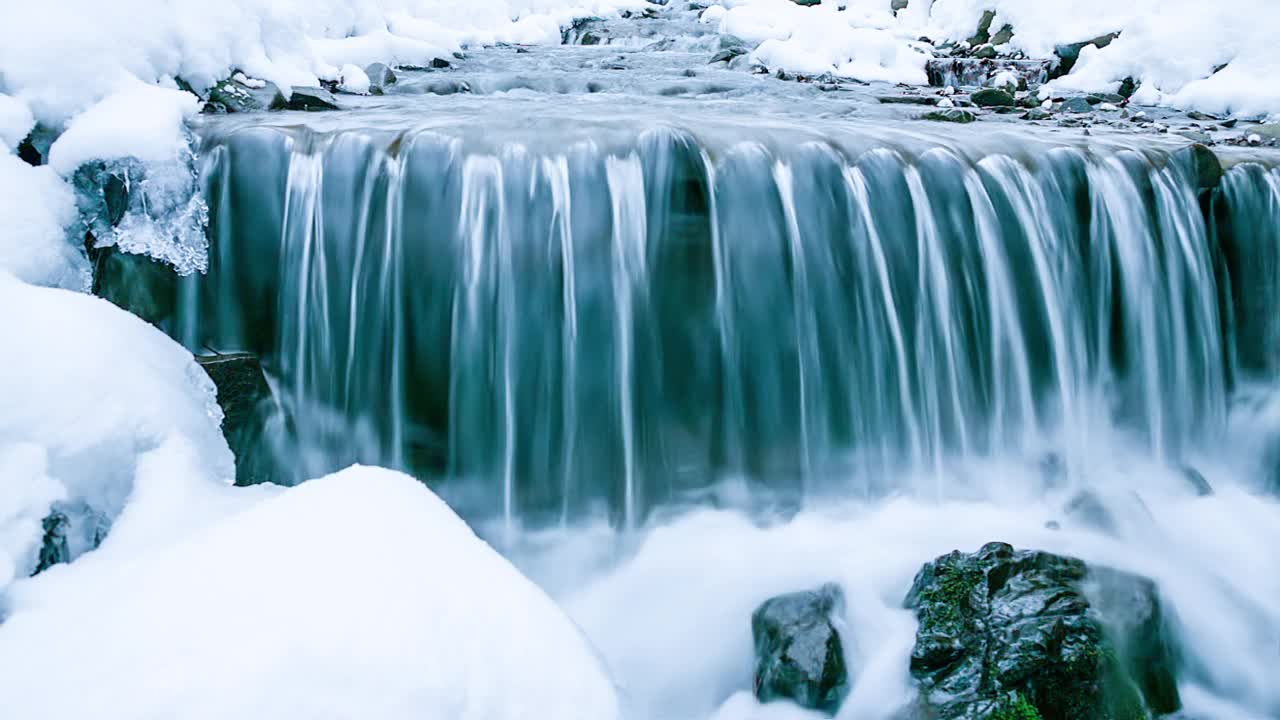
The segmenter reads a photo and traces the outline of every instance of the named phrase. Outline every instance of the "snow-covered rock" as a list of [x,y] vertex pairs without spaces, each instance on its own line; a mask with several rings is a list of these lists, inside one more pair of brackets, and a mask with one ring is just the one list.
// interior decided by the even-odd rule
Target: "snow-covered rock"
[[282,718],[467,718],[471,720],[616,720],[619,700],[604,668],[577,628],[548,597],[481,540],[424,485],[393,471],[357,467],[286,490],[170,545],[112,560],[112,573],[94,573],[95,584],[78,592],[69,582],[78,565],[61,568],[67,582],[41,604],[15,613],[0,628],[0,694],[13,717],[132,719],[147,717],[275,719]]
[[[154,328],[102,300],[79,293],[28,285],[0,270],[0,312],[6,349],[0,379],[0,568],[0,598],[9,583],[34,571],[42,534],[41,521],[57,504],[69,522],[69,554],[76,556],[96,546],[131,500],[160,485],[168,495],[188,486],[220,487],[232,479],[232,457],[218,429],[221,415],[214,400],[212,383],[197,367],[190,354]],[[143,545],[155,539],[152,532],[139,528],[133,535]],[[176,514],[164,522],[182,524],[190,518]],[[22,604],[12,596],[7,604],[14,610]],[[0,156],[0,162],[17,161],[10,156]]]
[[0,149],[0,219],[0,275],[6,271],[26,282],[78,290],[88,290],[90,278],[88,263],[79,249],[73,246],[67,230],[76,220],[76,206],[74,194],[64,181],[49,167],[32,167],[10,152]]

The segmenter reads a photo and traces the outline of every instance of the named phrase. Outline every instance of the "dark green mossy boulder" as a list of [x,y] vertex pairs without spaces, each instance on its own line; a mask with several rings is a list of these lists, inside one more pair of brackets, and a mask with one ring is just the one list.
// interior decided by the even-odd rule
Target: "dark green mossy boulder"
[[1108,569],[1091,570],[1080,560],[1038,551],[1018,551],[1004,543],[990,543],[976,553],[953,552],[923,566],[905,600],[920,622],[909,668],[922,693],[909,716],[939,720],[1140,720],[1179,709],[1175,672],[1178,659],[1154,583],[1144,578]]

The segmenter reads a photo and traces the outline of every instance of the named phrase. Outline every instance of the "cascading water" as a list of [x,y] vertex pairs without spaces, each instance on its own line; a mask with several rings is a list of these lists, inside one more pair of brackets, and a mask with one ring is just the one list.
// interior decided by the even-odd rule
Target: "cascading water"
[[[215,247],[209,275],[194,286],[178,332],[191,346],[259,352],[277,377],[310,475],[356,460],[393,465],[473,489],[511,518],[567,518],[601,502],[628,525],[654,506],[734,477],[783,493],[883,494],[890,468],[940,469],[947,459],[1059,444],[1068,468],[1088,461],[1090,434],[1111,423],[1137,435],[1156,458],[1173,461],[1213,440],[1225,425],[1227,371],[1215,270],[1217,252],[1184,169],[1162,157],[1058,147],[1034,155],[970,158],[942,146],[867,148],[831,142],[771,143],[766,137],[720,142],[666,129],[549,151],[514,143],[485,147],[437,131],[388,135],[257,129],[216,139],[206,173]],[[1226,203],[1234,188],[1259,172],[1246,168],[1229,177]],[[946,496],[943,486],[914,489]]]
[[[953,549],[973,550],[992,539],[1063,553],[1152,577],[1177,625],[1186,718],[1280,718],[1274,670],[1280,651],[1280,507],[1265,494],[1280,452],[1280,328],[1269,309],[1280,296],[1280,171],[1242,163],[1208,193],[1174,142],[988,128],[939,130],[863,114],[863,106],[808,84],[776,89],[736,72],[686,71],[710,47],[697,26],[668,53],[567,47],[519,55],[546,73],[526,76],[509,52],[478,53],[466,82],[425,73],[351,115],[212,120],[202,131],[203,182],[210,215],[209,273],[185,281],[182,308],[168,330],[194,350],[249,351],[261,356],[285,415],[273,449],[284,470],[303,479],[358,461],[408,469],[430,484],[566,607],[604,657],[623,690],[629,720],[751,720],[810,717],[787,707],[758,708],[751,699],[750,611],[768,596],[837,581],[848,599],[841,625],[853,680],[841,719],[887,720],[913,696],[907,665],[916,623],[901,601],[921,563]],[[1186,477],[1194,465],[1215,492],[1202,498]]]

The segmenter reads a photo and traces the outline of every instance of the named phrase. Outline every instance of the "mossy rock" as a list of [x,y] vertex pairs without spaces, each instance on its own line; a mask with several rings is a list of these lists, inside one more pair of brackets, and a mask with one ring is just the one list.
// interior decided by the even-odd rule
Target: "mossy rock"
[[905,606],[916,611],[919,625],[909,671],[920,685],[916,716],[945,720],[1136,720],[1150,717],[1150,712],[1172,713],[1180,707],[1175,676],[1178,660],[1154,584],[1147,579],[1108,569],[1092,570],[1078,559],[1032,550],[1018,551],[1004,543],[990,543],[975,553],[953,552],[923,566],[905,600]]

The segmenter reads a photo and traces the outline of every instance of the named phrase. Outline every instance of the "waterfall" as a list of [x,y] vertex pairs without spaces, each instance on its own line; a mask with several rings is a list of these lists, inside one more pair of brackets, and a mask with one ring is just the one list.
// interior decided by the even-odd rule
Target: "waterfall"
[[[1158,151],[1027,144],[980,156],[922,138],[785,138],[763,132],[692,133],[665,128],[578,138],[557,147],[478,139],[437,129],[397,133],[256,127],[206,136],[204,182],[211,217],[209,273],[190,280],[173,333],[193,349],[246,350],[262,356],[288,414],[290,469],[305,478],[356,461],[406,468],[443,489],[457,505],[500,514],[507,525],[556,522],[602,509],[619,525],[638,525],[652,508],[733,481],[787,499],[822,493],[861,497],[902,490],[930,496],[948,493],[941,470],[951,458],[1046,452],[1072,476],[1088,468],[1097,433],[1125,432],[1158,461],[1171,462],[1215,442],[1225,430],[1229,391],[1239,374],[1268,372],[1280,358],[1280,328],[1269,309],[1280,297],[1280,174],[1251,164],[1232,169],[1210,199],[1200,197],[1188,167]],[[901,487],[904,467],[919,486]]]

